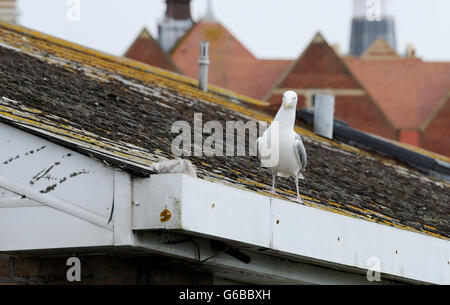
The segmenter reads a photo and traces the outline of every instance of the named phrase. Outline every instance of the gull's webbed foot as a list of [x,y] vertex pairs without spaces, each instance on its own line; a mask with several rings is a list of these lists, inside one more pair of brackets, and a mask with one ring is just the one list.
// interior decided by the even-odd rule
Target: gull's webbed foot
[[295,200],[296,202],[304,204],[302,203],[304,203],[302,198],[299,196],[297,196]]

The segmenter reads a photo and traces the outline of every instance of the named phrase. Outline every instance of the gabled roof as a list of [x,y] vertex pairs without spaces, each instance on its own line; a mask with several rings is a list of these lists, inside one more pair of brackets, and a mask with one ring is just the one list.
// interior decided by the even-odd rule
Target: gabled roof
[[388,118],[397,129],[419,129],[425,122],[442,100],[450,88],[450,63],[444,62],[425,62],[419,59],[391,59],[387,60],[381,59],[378,60],[374,59],[368,60],[351,57],[346,57],[344,61],[380,107]]
[[[357,99],[357,105],[366,105],[365,109],[370,108],[370,112],[364,112],[366,120],[381,122],[386,130],[392,130],[392,127],[384,114],[375,102],[371,95],[367,93],[365,89],[333,47],[329,45],[320,32],[318,32],[300,56],[285,70],[264,99],[274,104],[281,102],[281,94],[286,90],[295,90],[304,96],[306,91],[317,95],[317,91],[328,92],[337,96],[339,95]],[[356,111],[354,106],[350,109],[341,103],[336,106],[336,116],[342,119],[348,120],[363,130],[371,132],[376,132],[378,128],[373,126],[365,121],[360,122],[357,117],[353,114]]]
[[146,28],[143,28],[138,36],[131,45],[125,53],[124,57],[140,61],[147,64],[175,72],[179,72],[179,69],[175,65],[170,57],[163,51],[158,42],[154,40],[149,32]]
[[[98,157],[139,175],[148,175],[152,173],[150,164],[162,158],[173,158],[170,148],[175,135],[170,132],[173,121],[184,120],[193,125],[193,113],[202,112],[204,121],[217,120],[222,123],[231,120],[260,120],[269,121],[273,118],[261,112],[267,104],[211,87],[209,92],[203,92],[196,87],[196,81],[162,70],[135,62],[107,55],[29,30],[0,23],[0,55],[2,81],[0,85],[0,121],[46,137],[63,145],[74,146],[81,151]],[[329,211],[444,238],[450,238],[450,222],[449,218],[450,186],[443,181],[436,180],[379,155],[319,137],[305,129],[296,127],[296,131],[303,135],[309,162],[304,181],[299,186],[306,205]],[[203,157],[188,157],[197,166],[199,178],[271,196],[267,191],[271,183],[271,174],[260,167],[256,157]],[[295,193],[292,179],[278,179],[278,198],[291,199]]]
[[436,107],[430,115],[425,121],[421,128],[422,129],[426,130],[429,126],[431,122],[432,123],[441,112],[442,111],[444,107],[448,106],[449,103],[450,105],[450,90],[449,90],[437,107]]
[[210,45],[210,49],[209,82],[216,85],[238,92],[251,97],[261,99],[291,61],[285,60],[259,60],[248,50],[220,23],[210,18],[208,18],[195,24],[191,30],[186,33],[185,37],[181,39],[172,51],[171,56],[173,60],[182,73],[193,78],[198,78],[198,63],[200,42],[204,41],[208,41]]
[[300,57],[295,61],[282,74],[269,93],[265,96],[265,100],[269,100],[276,88],[348,89],[360,89],[366,91],[371,101],[390,125],[396,129],[420,129],[425,123],[450,89],[450,62],[425,62],[416,58],[400,58],[382,38],[378,39],[364,54],[361,58],[353,57],[340,57],[325,40],[319,32],[312,40]]
[[366,59],[399,59],[400,57],[392,47],[381,37],[379,37],[361,56],[361,58]]
[[[334,88],[359,89],[360,87],[345,64],[336,53],[330,45],[326,42],[321,33],[317,33],[298,59],[291,64],[291,65],[278,80],[274,87],[283,88]],[[322,58],[326,60],[317,60]]]

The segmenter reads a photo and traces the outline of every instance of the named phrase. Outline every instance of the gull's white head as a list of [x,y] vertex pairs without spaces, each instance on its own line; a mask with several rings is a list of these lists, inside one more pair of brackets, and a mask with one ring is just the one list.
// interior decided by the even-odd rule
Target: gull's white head
[[295,110],[296,109],[298,96],[297,95],[294,91],[286,91],[283,95],[282,106],[285,109],[291,109],[291,108]]

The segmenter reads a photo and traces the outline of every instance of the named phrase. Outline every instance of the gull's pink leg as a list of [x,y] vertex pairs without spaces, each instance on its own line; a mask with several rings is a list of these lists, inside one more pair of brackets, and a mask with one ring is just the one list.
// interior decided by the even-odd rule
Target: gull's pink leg
[[298,174],[296,174],[295,177],[296,187],[297,193],[297,197],[296,201],[300,203],[303,203],[303,201],[299,193],[298,180]]

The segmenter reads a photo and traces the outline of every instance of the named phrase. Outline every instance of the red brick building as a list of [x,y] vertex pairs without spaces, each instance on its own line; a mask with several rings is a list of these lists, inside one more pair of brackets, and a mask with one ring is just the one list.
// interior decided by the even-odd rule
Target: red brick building
[[[450,62],[427,62],[415,57],[408,57],[402,58],[397,55],[383,58],[380,53],[368,54],[360,58],[348,57],[343,59],[367,91],[374,99],[395,129],[396,139],[402,142],[421,147],[446,155],[450,155],[450,144],[447,138],[440,136],[450,129],[450,118],[449,113],[445,114],[445,104],[450,88]],[[432,137],[438,132],[439,137]],[[430,138],[435,139],[430,142]]]
[[352,127],[393,139],[395,138],[395,129],[382,111],[379,106],[361,84],[344,61],[323,38],[321,34],[317,34],[301,56],[295,61],[290,66],[282,75],[269,93],[265,97],[271,104],[278,105],[281,101],[282,94],[287,90],[293,90],[297,92],[300,102],[298,107],[313,108],[313,95],[320,93],[328,93],[336,96],[335,116],[349,123]]
[[313,107],[312,95],[319,93],[330,93],[336,96],[335,116],[347,122],[353,127],[368,132],[416,146],[421,147],[446,155],[450,154],[449,140],[442,136],[442,132],[450,130],[450,118],[446,105],[450,84],[450,63],[442,62],[427,62],[415,57],[402,58],[382,39],[377,40],[361,57],[339,56],[321,35],[317,34],[298,60],[294,62],[280,78],[265,99],[275,105],[280,103],[282,93],[287,90],[294,90],[300,95],[300,107]]
[[420,131],[421,135],[421,146],[429,150],[439,152],[443,154],[448,156],[450,153],[450,141],[448,136],[450,128],[450,91],[449,91],[440,104],[439,104],[421,127]]
[[212,19],[196,23],[193,27],[171,52],[171,56],[176,65],[182,73],[193,78],[198,78],[198,66],[199,46],[201,41],[208,41],[210,45],[210,53],[209,82],[216,85],[238,92],[257,99],[262,99],[267,91],[287,67],[291,61],[287,60],[261,60],[257,58],[249,51],[220,23]]
[[179,72],[179,69],[175,65],[170,57],[163,51],[158,42],[156,42],[145,27],[126,52],[124,56],[128,58],[137,60],[148,64],[154,66],[174,72]]
[[[282,93],[288,89],[296,91],[299,95],[299,107],[313,107],[313,94],[328,93],[336,96],[335,116],[349,123],[353,127],[371,133],[437,152],[444,155],[450,156],[450,141],[441,134],[450,131],[450,117],[447,103],[450,86],[450,62],[427,62],[415,57],[414,50],[410,50],[406,57],[399,56],[386,41],[381,38],[377,40],[359,57],[338,54],[325,40],[322,36],[318,33],[297,60],[259,60],[250,52],[219,22],[215,19],[210,8],[204,19],[194,24],[178,42],[169,54],[173,63],[182,74],[196,79],[198,74],[199,43],[205,40],[210,43],[210,55],[209,83],[229,89],[253,98],[264,100],[276,105],[280,104]],[[157,52],[146,52],[144,48],[155,49],[153,40],[145,42],[140,36],[125,56],[153,65],[166,68],[168,60]]]

